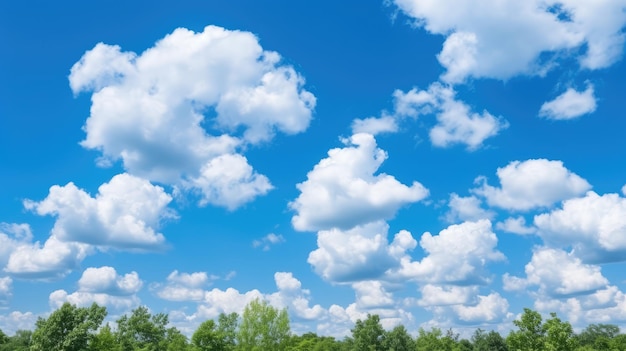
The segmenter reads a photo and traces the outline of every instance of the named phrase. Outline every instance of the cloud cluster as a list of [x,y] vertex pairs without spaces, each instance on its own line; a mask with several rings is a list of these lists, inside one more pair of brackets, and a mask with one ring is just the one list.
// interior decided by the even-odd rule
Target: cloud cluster
[[92,267],[85,270],[78,282],[78,287],[77,291],[70,293],[64,290],[57,290],[52,292],[49,297],[50,306],[54,309],[59,308],[63,303],[68,302],[77,306],[85,307],[95,303],[105,306],[124,311],[138,305],[140,301],[136,294],[141,290],[143,283],[136,272],[132,272],[121,276],[117,272],[113,267],[104,266],[102,267]]
[[394,4],[418,26],[433,34],[446,36],[443,46],[437,58],[446,71],[441,78],[446,82],[459,83],[471,78],[493,78],[505,80],[519,74],[542,75],[556,65],[560,56],[572,56],[578,59],[581,67],[588,69],[607,68],[621,57],[624,40],[622,29],[626,23],[623,1],[585,2],[571,0],[553,1],[532,0],[526,1],[507,0],[503,1],[490,0],[478,9],[471,0],[426,0],[393,0]]
[[377,147],[376,141],[371,134],[362,133],[353,135],[350,139],[344,141],[345,147],[332,149],[328,153],[328,157],[320,161],[307,175],[307,180],[297,185],[300,195],[288,205],[297,213],[292,217],[293,228],[303,231],[325,230],[335,228],[346,230],[361,224],[393,218],[400,207],[424,199],[428,194],[428,190],[416,181],[409,186],[403,184],[390,175],[377,172],[387,156],[385,151]]
[[484,197],[489,205],[508,210],[524,211],[536,208],[551,207],[554,203],[583,194],[592,187],[586,180],[564,167],[562,162],[543,159],[532,159],[524,161],[511,161],[507,166],[497,169],[497,174],[501,187],[495,187],[488,184],[485,178],[479,178],[476,180],[483,183],[472,191],[478,195]]
[[308,127],[316,101],[314,96],[302,88],[304,80],[292,67],[281,63],[280,55],[275,52],[263,50],[255,36],[248,32],[226,30],[215,26],[209,26],[199,33],[182,28],[176,30],[142,53],[122,52],[120,47],[100,43],[86,53],[71,69],[70,86],[75,93],[92,91],[91,113],[84,126],[86,137],[81,144],[86,148],[100,150],[103,156],[101,164],[120,159],[125,169],[131,174],[199,193],[201,197],[200,204],[212,204],[234,209],[269,191],[272,187],[267,177],[255,172],[241,153],[246,146],[269,141],[276,132],[291,134],[300,133]]

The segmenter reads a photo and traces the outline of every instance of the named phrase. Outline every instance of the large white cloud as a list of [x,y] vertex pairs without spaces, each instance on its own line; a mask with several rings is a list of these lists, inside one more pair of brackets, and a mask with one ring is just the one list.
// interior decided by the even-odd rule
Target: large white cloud
[[565,92],[557,97],[553,100],[543,104],[539,112],[539,115],[546,118],[558,120],[573,119],[595,111],[596,107],[596,99],[594,95],[594,90],[592,85],[589,85],[585,91],[579,92],[569,87]]
[[35,326],[35,323],[38,318],[38,316],[31,312],[13,311],[4,315],[0,313],[0,328],[5,334],[9,335],[13,335],[16,331],[21,330],[33,330]]
[[470,151],[479,148],[487,138],[495,136],[502,130],[508,127],[508,123],[502,119],[494,116],[484,110],[482,114],[471,111],[471,107],[455,98],[456,93],[452,87],[443,85],[439,83],[432,83],[427,90],[419,90],[415,88],[405,93],[399,90],[394,93],[396,117],[418,117],[425,114],[436,114],[437,123],[430,131],[429,135],[433,145],[439,147],[448,147],[455,144],[465,144]]
[[143,283],[138,274],[133,271],[122,276],[118,274],[114,267],[107,266],[100,267],[91,267],[84,270],[82,275],[78,282],[78,290],[72,293],[62,290],[56,290],[51,293],[49,297],[49,301],[52,308],[58,308],[66,302],[79,306],[88,306],[95,302],[102,306],[109,306],[121,311],[126,310],[132,307],[138,306],[140,301],[136,294],[141,290]]
[[27,224],[5,223],[0,223],[0,267],[5,267],[12,252],[19,246],[24,245],[28,245],[32,242],[33,236],[30,226]]
[[326,280],[333,282],[349,282],[375,279],[381,277],[388,269],[397,268],[400,258],[404,256],[406,251],[414,248],[417,243],[407,231],[402,231],[397,234],[390,245],[387,240],[388,226],[385,222],[379,221],[356,227],[345,231],[334,229],[318,232],[318,248],[310,253],[308,261],[313,267],[316,273]]
[[104,163],[120,159],[129,173],[153,180],[192,188],[203,193],[201,203],[210,203],[234,209],[271,189],[268,179],[256,173],[239,152],[247,145],[269,141],[277,131],[292,134],[302,132],[309,126],[316,97],[302,88],[304,80],[291,66],[283,65],[279,53],[263,50],[255,36],[248,32],[226,30],[215,26],[209,26],[197,33],[183,28],[177,29],[140,54],[121,51],[120,47],[100,43],[90,50],[72,67],[69,79],[73,92],[93,91],[91,113],[84,126],[87,136],[82,143],[84,147],[101,151]]
[[166,284],[155,284],[152,288],[156,290],[156,295],[163,299],[171,301],[200,301],[204,299],[205,293],[204,287],[210,283],[210,278],[206,272],[180,273],[176,270],[168,275]]
[[412,261],[408,255],[402,258],[400,267],[394,275],[408,279],[432,283],[470,284],[485,284],[491,279],[486,275],[485,268],[489,262],[505,260],[505,256],[496,249],[498,240],[491,227],[491,222],[486,219],[473,222],[468,222],[452,225],[441,231],[438,235],[434,236],[428,232],[424,233],[420,241],[420,245],[428,255],[420,261]]
[[590,190],[584,197],[571,199],[564,202],[561,209],[535,216],[534,222],[541,237],[549,244],[564,247],[573,247],[575,255],[587,261],[594,262],[601,262],[622,261],[626,260],[626,199],[617,194],[606,194],[601,196]]
[[507,0],[490,0],[478,6],[470,0],[392,0],[404,13],[415,20],[415,24],[431,33],[445,36],[445,41],[437,59],[446,69],[443,80],[454,83],[464,82],[468,77],[506,79],[520,74],[541,75],[558,63],[558,57],[568,54],[576,56],[583,68],[596,69],[609,66],[621,57],[624,40],[622,29],[626,23],[625,5],[622,0],[592,1],[562,0],[531,0],[527,1]]
[[143,283],[136,272],[127,273],[123,276],[120,276],[113,267],[107,266],[101,267],[90,267],[85,270],[78,282],[79,291],[104,293],[112,295],[118,295],[122,296],[135,294],[140,290],[143,285]]
[[363,133],[354,135],[348,140],[344,140],[346,147],[333,149],[328,152],[329,157],[321,160],[307,176],[307,180],[297,185],[301,193],[289,206],[297,212],[291,221],[297,230],[324,230],[332,228],[348,229],[361,224],[392,218],[401,206],[421,200],[428,195],[428,190],[416,181],[410,186],[404,185],[389,174],[375,174],[387,156],[386,152],[378,148],[373,135]]
[[608,285],[608,281],[602,274],[599,266],[591,265],[582,263],[580,259],[562,250],[542,247],[534,250],[532,258],[525,268],[526,278],[521,278],[512,276],[505,274],[503,280],[505,290],[523,290],[531,286],[538,286],[540,294],[555,297],[560,297],[574,295],[589,294]]
[[496,169],[501,187],[494,187],[489,185],[483,177],[476,180],[484,183],[472,191],[484,197],[489,205],[511,210],[523,211],[539,207],[548,207],[558,202],[584,193],[592,187],[587,181],[564,167],[562,162],[543,159],[532,159],[521,162],[516,160],[501,168]]
[[119,249],[157,249],[163,246],[165,239],[163,235],[156,231],[161,221],[175,215],[167,207],[173,198],[160,187],[152,185],[146,180],[125,173],[114,176],[109,182],[100,186],[97,194],[94,198],[71,182],[64,186],[52,186],[46,199],[39,202],[25,201],[25,207],[35,211],[40,215],[52,215],[57,217],[52,233],[57,239],[68,242],[77,242],[104,247],[111,247]]
[[448,205],[450,209],[445,217],[448,222],[465,221],[476,221],[482,219],[488,219],[492,220],[496,215],[493,211],[482,208],[480,199],[474,196],[462,197],[455,193],[450,194],[450,199]]
[[15,248],[11,253],[4,271],[14,276],[23,278],[44,279],[57,279],[63,277],[79,266],[79,265],[87,255],[93,252],[93,248],[89,245],[80,243],[60,241],[54,234],[47,239],[43,245],[39,242],[21,245]]

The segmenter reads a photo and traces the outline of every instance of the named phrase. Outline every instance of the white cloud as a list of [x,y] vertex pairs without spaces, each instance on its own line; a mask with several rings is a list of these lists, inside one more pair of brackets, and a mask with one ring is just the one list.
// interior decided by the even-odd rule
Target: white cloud
[[571,246],[575,255],[591,262],[601,262],[622,261],[626,260],[626,198],[621,197],[617,194],[606,194],[601,196],[590,190],[584,197],[571,199],[564,202],[561,209],[535,216],[534,222],[539,234],[548,244],[566,247]]
[[51,234],[60,240],[85,243],[102,247],[111,247],[119,249],[157,249],[163,246],[165,238],[155,230],[163,219],[171,218],[175,215],[166,207],[173,199],[161,187],[152,185],[146,180],[125,173],[114,176],[109,182],[100,186],[97,195],[93,197],[83,190],[78,188],[71,182],[64,186],[52,186],[46,199],[39,202],[25,201],[25,207],[41,215],[51,215],[57,218]]
[[49,296],[50,306],[55,309],[60,307],[66,302],[82,307],[86,307],[95,302],[100,305],[111,307],[117,310],[124,311],[139,305],[140,301],[136,294],[141,290],[143,283],[136,272],[128,273],[124,275],[118,275],[117,271],[112,267],[107,266],[93,267],[86,268],[78,282],[78,290],[71,294],[64,290],[57,290],[52,292]]
[[497,175],[501,184],[500,188],[489,186],[484,178],[478,178],[477,181],[482,181],[482,186],[473,190],[473,192],[484,197],[489,205],[511,210],[523,211],[539,207],[548,207],[557,202],[580,195],[590,189],[591,185],[584,179],[564,167],[562,161],[552,161],[544,159],[532,159],[521,162],[516,160],[501,168],[497,168]]
[[495,136],[502,130],[508,128],[508,123],[502,119],[496,117],[485,111],[481,114],[471,111],[471,107],[461,101],[455,99],[456,93],[452,87],[443,85],[439,83],[432,83],[427,91],[420,91],[415,88],[405,93],[398,91],[394,93],[397,117],[409,116],[417,117],[423,114],[436,114],[437,123],[430,131],[430,138],[433,145],[439,147],[447,147],[457,144],[465,144],[469,150],[474,150],[480,147],[487,138]]
[[204,287],[210,283],[210,278],[206,272],[180,273],[176,270],[168,275],[166,284],[155,284],[153,288],[156,292],[157,296],[165,300],[174,301],[200,301],[204,299],[205,293]]
[[407,231],[402,231],[397,234],[390,245],[387,240],[388,225],[382,221],[378,221],[344,231],[337,229],[319,232],[317,243],[319,248],[310,253],[308,260],[317,274],[326,280],[333,282],[349,282],[375,279],[381,277],[387,270],[398,266],[400,257],[404,256],[406,251],[415,247],[417,243]]
[[307,176],[307,180],[297,185],[301,193],[289,206],[293,210],[297,212],[292,219],[293,227],[298,230],[323,230],[333,228],[349,229],[355,226],[379,220],[392,218],[401,206],[421,200],[428,195],[428,190],[416,181],[410,186],[404,185],[391,176],[383,173],[374,175],[387,157],[385,152],[377,147],[375,139],[371,134],[354,134],[349,140],[345,140],[346,147],[333,149],[328,152],[329,157],[321,160]]
[[509,304],[507,300],[498,293],[492,293],[486,296],[478,296],[478,303],[474,305],[456,305],[451,307],[461,322],[474,324],[489,323],[499,323],[509,316]]
[[199,189],[201,196],[200,205],[212,204],[225,207],[230,210],[233,210],[245,203],[249,202],[258,195],[264,195],[273,188],[267,177],[254,172],[253,168],[248,164],[247,160],[244,156],[237,154],[226,154],[215,157],[201,168],[199,176],[188,181],[183,182],[183,187],[190,189]]
[[142,288],[143,283],[139,278],[138,274],[134,271],[123,276],[118,275],[114,267],[104,266],[99,268],[94,267],[86,268],[78,282],[79,291],[83,292],[98,293],[105,293],[110,295],[125,296],[135,294]]
[[136,295],[120,296],[110,295],[106,293],[95,293],[79,291],[69,294],[64,290],[54,290],[49,297],[49,303],[52,309],[59,309],[65,302],[81,307],[88,307],[94,303],[121,311],[126,311],[140,305],[140,300]]
[[9,299],[12,295],[12,281],[11,277],[0,277],[0,305],[1,305]]
[[351,284],[354,290],[355,290],[356,298],[355,302],[360,309],[387,308],[395,305],[395,301],[392,294],[388,292],[380,281],[362,281]]
[[580,259],[562,250],[542,247],[535,249],[531,261],[525,266],[526,278],[511,277],[506,273],[504,277],[504,286],[505,290],[521,290],[531,286],[538,286],[540,294],[555,297],[560,297],[574,295],[589,294],[608,285],[608,281],[601,273],[600,267],[582,263]]
[[304,80],[291,66],[283,65],[279,53],[263,50],[255,36],[248,32],[227,30],[214,26],[209,26],[197,33],[183,28],[177,29],[140,54],[124,52],[118,47],[100,43],[86,53],[72,68],[69,78],[73,92],[93,91],[91,113],[85,124],[86,138],[82,143],[84,147],[101,151],[105,161],[122,160],[124,167],[129,173],[155,181],[176,185],[202,192],[201,204],[209,203],[233,209],[267,192],[271,187],[266,177],[256,173],[239,152],[249,145],[271,140],[276,131],[291,134],[303,132],[308,127],[316,101],[314,96],[302,88]]
[[490,281],[484,270],[486,265],[490,262],[504,260],[504,255],[496,249],[498,239],[492,231],[490,220],[483,219],[476,222],[465,222],[461,224],[452,225],[440,232],[436,237],[428,232],[424,233],[420,241],[420,245],[428,255],[420,261],[411,261],[409,256],[402,257],[400,269],[393,274],[408,279],[431,283],[472,284],[482,284]]
[[596,99],[594,95],[594,90],[592,85],[590,84],[585,91],[579,92],[571,88],[569,88],[562,94],[557,97],[553,100],[543,104],[539,112],[539,116],[551,119],[560,120],[573,119],[595,111],[596,107]]
[[379,118],[373,117],[362,119],[357,119],[353,120],[352,125],[352,130],[353,134],[364,133],[375,135],[385,133],[392,133],[398,131],[398,127],[395,117],[385,115]]
[[13,311],[5,315],[0,315],[0,328],[4,333],[8,335],[12,335],[18,330],[34,330],[36,319],[37,321],[38,316],[30,312]]
[[496,225],[496,229],[511,233],[522,235],[532,234],[536,232],[536,228],[532,227],[528,227],[526,224],[525,217],[519,216],[514,218],[512,217],[507,218],[504,222],[498,222]]
[[478,78],[493,78],[505,80],[520,74],[541,75],[558,63],[558,58],[565,55],[578,55],[582,67],[592,69],[608,67],[621,57],[624,40],[622,29],[626,23],[623,0],[611,0],[600,2],[578,1],[574,0],[554,1],[531,0],[527,1],[505,0],[490,0],[479,8],[471,0],[393,0],[395,4],[408,16],[415,20],[415,24],[431,33],[445,36],[443,47],[438,56],[439,62],[447,69],[441,79],[451,83],[460,83],[471,77]]
[[268,301],[279,308],[286,308],[296,318],[304,320],[317,320],[321,319],[326,315],[327,311],[319,305],[310,306],[310,291],[306,289],[302,289],[302,285],[300,281],[294,277],[291,272],[276,272],[274,276],[275,282],[278,290],[277,292],[267,296]]
[[55,279],[63,277],[77,267],[87,255],[93,251],[89,245],[77,243],[60,241],[56,236],[51,235],[42,246],[39,241],[32,244],[20,245],[11,253],[6,266],[5,272],[18,277],[40,279]]
[[426,307],[429,306],[436,306],[459,305],[471,303],[474,298],[478,295],[478,290],[477,286],[438,285],[431,284],[427,284],[419,288],[422,296],[418,301],[418,305]]
[[254,240],[253,243],[253,247],[258,248],[258,247],[262,247],[263,251],[267,251],[270,250],[271,246],[274,245],[285,242],[284,236],[271,233],[258,240]]
[[481,200],[474,196],[462,197],[452,192],[448,205],[450,209],[446,215],[446,219],[448,222],[467,221],[476,221],[482,219],[488,219],[492,220],[495,216],[495,212],[481,208]]
[[20,245],[27,245],[32,242],[33,236],[30,226],[28,224],[0,223],[0,267],[5,267],[12,252]]

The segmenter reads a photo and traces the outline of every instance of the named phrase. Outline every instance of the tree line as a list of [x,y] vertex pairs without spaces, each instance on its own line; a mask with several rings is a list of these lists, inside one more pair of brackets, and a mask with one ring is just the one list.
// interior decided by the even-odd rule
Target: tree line
[[415,338],[401,324],[388,331],[383,328],[378,315],[369,315],[364,319],[356,322],[349,336],[341,340],[331,337],[308,333],[296,335],[291,332],[287,309],[277,309],[265,301],[257,299],[249,303],[240,317],[237,313],[222,314],[215,320],[207,320],[200,324],[191,337],[187,338],[177,328],[169,326],[169,316],[163,313],[151,314],[147,308],[142,306],[119,318],[114,329],[108,324],[102,325],[107,313],[106,308],[94,304],[89,307],[79,307],[66,303],[45,318],[40,317],[36,322],[34,331],[19,330],[12,336],[8,336],[0,330],[0,351],[225,351],[467,351],[626,351],[626,334],[621,334],[619,327],[609,324],[591,324],[579,333],[575,333],[570,323],[559,319],[554,312],[544,321],[540,313],[526,308],[520,318],[514,321],[515,328],[505,337],[496,331],[477,329],[469,339],[461,338],[451,330],[446,331],[436,328],[427,330],[420,328]]

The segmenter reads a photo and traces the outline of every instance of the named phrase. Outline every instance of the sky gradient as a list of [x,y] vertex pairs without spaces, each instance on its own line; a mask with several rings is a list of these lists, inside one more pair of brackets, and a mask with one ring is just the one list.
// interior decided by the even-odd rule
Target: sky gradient
[[0,330],[32,329],[35,321],[67,301],[82,306],[96,302],[108,307],[110,321],[140,305],[169,314],[171,323],[189,335],[201,322],[225,312],[238,312],[257,296],[289,311],[293,330],[343,337],[357,320],[376,312],[387,329],[401,322],[413,333],[420,327],[452,328],[461,333],[478,327],[506,332],[525,306],[544,313],[555,312],[578,328],[594,322],[626,326],[626,190],[624,97],[626,69],[623,62],[626,1],[488,1],[480,9],[470,0],[318,1],[183,1],[174,6],[166,1],[88,2],[6,1],[0,8],[0,139]]

